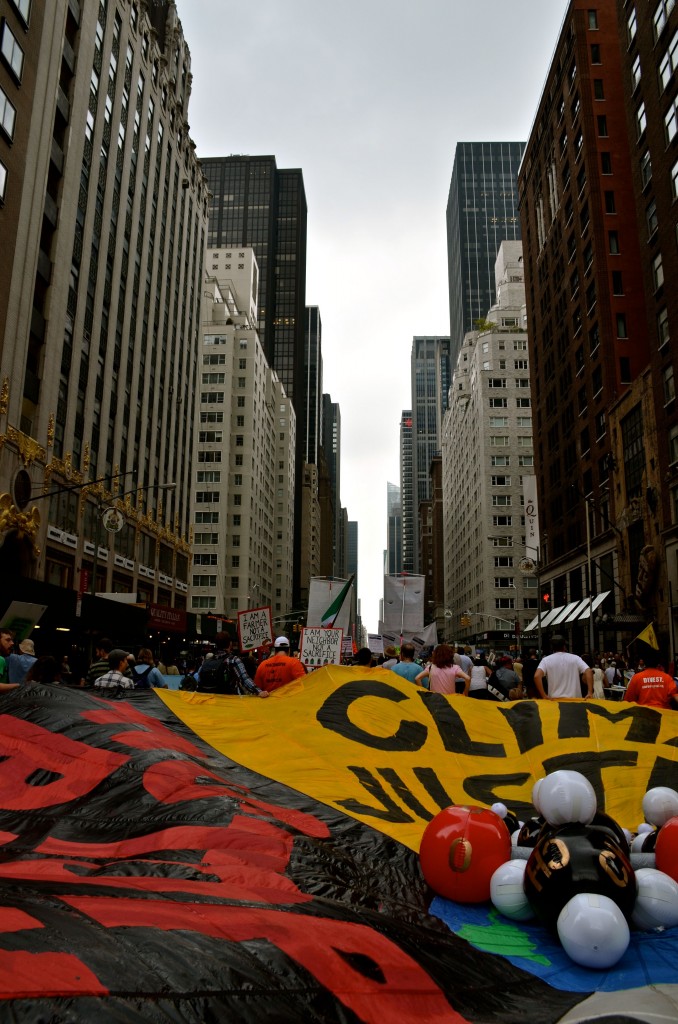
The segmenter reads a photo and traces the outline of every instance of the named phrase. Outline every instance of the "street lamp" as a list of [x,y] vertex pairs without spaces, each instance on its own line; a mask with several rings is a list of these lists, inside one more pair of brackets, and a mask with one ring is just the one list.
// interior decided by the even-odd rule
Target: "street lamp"
[[90,594],[93,598],[96,594],[96,580],[98,565],[99,546],[101,538],[101,529],[102,523],[107,532],[118,533],[123,528],[125,521],[124,513],[112,503],[120,500],[131,494],[156,490],[168,491],[176,489],[176,482],[162,484],[154,484],[139,488],[133,488],[120,493],[106,501],[100,498],[97,499],[96,516],[96,523],[92,564],[92,575],[90,583]]

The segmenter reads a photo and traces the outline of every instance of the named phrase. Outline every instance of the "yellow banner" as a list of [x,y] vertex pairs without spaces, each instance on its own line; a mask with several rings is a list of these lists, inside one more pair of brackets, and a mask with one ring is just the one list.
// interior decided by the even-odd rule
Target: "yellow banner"
[[331,665],[273,692],[268,699],[214,696],[172,691],[156,691],[174,713],[202,738],[232,760],[365,822],[418,851],[425,824],[441,809],[452,804],[505,802],[522,817],[532,815],[531,792],[535,780],[560,767],[582,771],[596,788],[598,807],[632,830],[643,820],[642,797],[654,785],[678,786],[678,713],[619,702],[599,701],[523,701],[501,704],[433,693],[412,685],[388,670]]

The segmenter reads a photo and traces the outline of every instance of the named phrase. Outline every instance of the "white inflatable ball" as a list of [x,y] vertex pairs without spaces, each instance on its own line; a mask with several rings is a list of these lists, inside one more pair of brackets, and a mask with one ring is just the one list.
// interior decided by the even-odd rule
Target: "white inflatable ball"
[[645,833],[653,831],[653,826],[646,822],[641,822],[637,828],[637,832],[639,835]]
[[623,831],[627,841],[630,847],[633,837],[633,833],[628,829],[623,827],[622,831]]
[[533,787],[532,794],[532,802],[537,814],[543,816],[539,802],[539,792],[544,779],[537,779]]
[[498,802],[491,805],[491,810],[501,818],[504,819],[508,813],[508,809],[504,803]]
[[633,924],[639,929],[647,931],[672,927],[678,924],[678,882],[663,872],[653,868],[640,868],[635,873],[638,889],[638,893],[632,915]]
[[573,823],[589,824],[597,812],[597,801],[593,787],[586,777],[579,772],[567,770],[561,770],[553,773],[541,781],[538,796],[541,814],[549,824],[555,826]]
[[629,927],[619,907],[608,897],[594,893],[578,893],[566,904],[558,917],[557,928],[561,944],[570,958],[581,966],[600,969],[611,967],[624,955],[631,939]]
[[535,916],[524,892],[523,883],[527,860],[510,860],[501,865],[493,873],[490,884],[490,899],[497,910],[504,916],[513,920],[522,921],[529,920]]
[[634,853],[642,852],[642,848],[646,838],[648,834],[647,832],[642,832],[635,836],[632,840],[630,844],[630,851]]
[[653,825],[660,827],[668,821],[671,817],[678,816],[678,792],[668,787],[654,787],[646,792],[642,804],[645,820]]

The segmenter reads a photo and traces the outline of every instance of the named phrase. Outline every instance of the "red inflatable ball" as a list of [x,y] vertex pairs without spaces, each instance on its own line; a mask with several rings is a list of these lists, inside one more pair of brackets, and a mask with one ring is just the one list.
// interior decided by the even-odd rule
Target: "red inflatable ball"
[[678,816],[670,819],[660,828],[656,836],[655,851],[655,858],[656,868],[678,882]]
[[443,810],[430,821],[423,834],[420,849],[420,863],[425,880],[438,895],[463,903],[476,903],[489,900],[491,879],[494,871],[511,857],[511,839],[504,822],[491,810],[476,806],[452,806]]

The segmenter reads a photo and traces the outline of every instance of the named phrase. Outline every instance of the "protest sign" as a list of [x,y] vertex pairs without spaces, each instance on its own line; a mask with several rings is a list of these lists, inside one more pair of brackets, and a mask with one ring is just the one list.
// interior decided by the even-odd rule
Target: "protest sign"
[[306,627],[302,630],[300,653],[300,660],[305,665],[312,668],[321,667],[328,664],[339,664],[341,657],[341,649],[343,630],[338,628]]
[[273,637],[272,631],[271,610],[270,605],[264,607],[238,612],[238,630],[240,647],[242,651],[252,650],[262,646],[271,644]]

